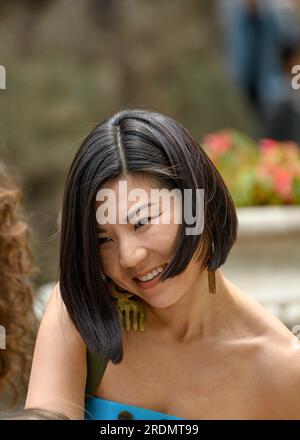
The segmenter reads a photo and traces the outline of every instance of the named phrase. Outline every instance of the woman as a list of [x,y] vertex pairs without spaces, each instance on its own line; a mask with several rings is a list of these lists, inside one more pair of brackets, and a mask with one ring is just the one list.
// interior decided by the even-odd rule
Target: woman
[[[220,271],[236,238],[237,218],[231,197],[219,174],[203,150],[180,124],[162,114],[141,110],[123,110],[98,125],[82,144],[71,166],[66,184],[62,213],[60,261],[60,279],[50,299],[38,335],[26,404],[27,409],[38,408],[63,414],[68,418],[121,419],[270,419],[300,417],[300,353],[295,336],[278,320],[226,279]],[[169,195],[176,190],[167,207],[153,196],[151,190],[163,189]],[[205,220],[196,234],[187,228],[193,216]],[[204,190],[204,203],[198,205],[198,189]],[[185,190],[192,190],[192,199],[185,195]],[[193,214],[186,220],[186,214],[190,208]],[[133,194],[141,195],[135,204]]]
[[35,320],[33,312],[33,291],[30,277],[33,272],[33,264],[31,252],[28,242],[28,227],[24,221],[20,205],[21,193],[9,176],[7,171],[2,163],[0,163],[0,293],[0,321],[1,331],[0,362],[0,411],[5,413],[10,409],[16,409],[17,405],[24,404],[24,392],[27,388],[34,344],[35,330]]

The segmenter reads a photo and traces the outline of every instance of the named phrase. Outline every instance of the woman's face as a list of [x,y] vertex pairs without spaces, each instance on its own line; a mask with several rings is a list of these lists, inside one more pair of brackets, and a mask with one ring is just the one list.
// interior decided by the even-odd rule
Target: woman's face
[[[191,262],[183,273],[163,281],[152,270],[158,268],[162,269],[173,259],[176,237],[180,227],[180,219],[181,205],[179,199],[170,197],[170,203],[162,203],[162,198],[156,199],[152,197],[151,190],[155,187],[148,178],[128,176],[128,177],[108,182],[100,189],[111,193],[109,199],[97,196],[96,206],[99,250],[104,272],[115,284],[124,289],[135,294],[154,307],[166,307],[177,301],[184,293],[196,276],[195,268]],[[133,190],[138,191],[139,196],[130,201],[128,195]],[[152,280],[141,281],[141,276],[151,273],[147,278],[155,276]],[[120,194],[120,184],[127,187],[127,194]],[[110,216],[108,223],[104,223],[104,217],[108,218],[108,209],[110,214],[115,213],[116,217]],[[154,203],[150,206],[143,206],[148,203]],[[199,262],[196,270],[199,272]],[[113,201],[112,193],[116,197]]]

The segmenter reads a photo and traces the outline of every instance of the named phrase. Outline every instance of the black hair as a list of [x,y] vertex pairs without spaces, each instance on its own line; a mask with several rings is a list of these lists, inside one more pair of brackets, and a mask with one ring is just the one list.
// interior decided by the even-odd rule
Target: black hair
[[[84,140],[73,161],[67,178],[63,202],[61,225],[60,266],[60,284],[61,296],[71,318],[90,351],[100,351],[106,358],[114,363],[121,362],[123,354],[121,325],[115,302],[104,274],[97,242],[96,221],[96,192],[109,180],[128,175],[149,177],[169,189],[178,188],[183,195],[185,188],[192,189],[192,195],[197,188],[204,189],[204,198],[205,216],[203,233],[196,235],[185,235],[186,222],[183,218],[176,241],[174,257],[163,273],[162,280],[181,274],[195,255],[200,269],[206,267],[213,272],[224,263],[236,238],[237,230],[237,220],[236,211],[230,194],[219,173],[203,149],[179,123],[168,117],[155,112],[137,109],[126,109],[101,122]],[[192,208],[195,216],[195,199],[193,195]]]

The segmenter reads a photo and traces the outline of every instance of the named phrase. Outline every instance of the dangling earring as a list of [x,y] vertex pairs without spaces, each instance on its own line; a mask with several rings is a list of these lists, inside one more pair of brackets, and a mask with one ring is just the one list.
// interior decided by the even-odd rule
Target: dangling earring
[[118,308],[121,318],[122,322],[128,332],[131,328],[131,323],[130,318],[132,315],[132,326],[134,331],[137,331],[139,327],[139,331],[145,331],[145,311],[143,306],[137,301],[131,298],[136,295],[132,293],[115,285],[112,290],[112,294],[117,300]]
[[215,271],[210,271],[208,268],[210,263],[210,259],[209,258],[206,265],[207,269],[208,281],[209,293],[212,294],[216,294],[216,284],[215,275]]
[[216,294],[216,286],[215,275],[215,271],[209,271],[209,270],[207,271],[208,275],[208,279],[209,293],[212,294]]

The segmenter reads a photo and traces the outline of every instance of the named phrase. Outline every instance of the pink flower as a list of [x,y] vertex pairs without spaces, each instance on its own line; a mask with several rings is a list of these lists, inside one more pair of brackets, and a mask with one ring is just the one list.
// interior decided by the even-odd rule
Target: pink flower
[[227,152],[230,148],[232,144],[231,136],[227,133],[225,132],[221,132],[223,133],[215,134],[210,134],[206,136],[205,137],[203,143],[208,146],[211,150],[220,154]]
[[269,153],[273,152],[277,149],[278,145],[277,141],[276,141],[272,139],[262,139],[260,142],[260,146],[262,151],[265,153]]
[[278,193],[284,197],[286,197],[290,195],[292,190],[292,183],[293,177],[291,173],[286,170],[281,168],[277,168],[274,172],[274,185]]

